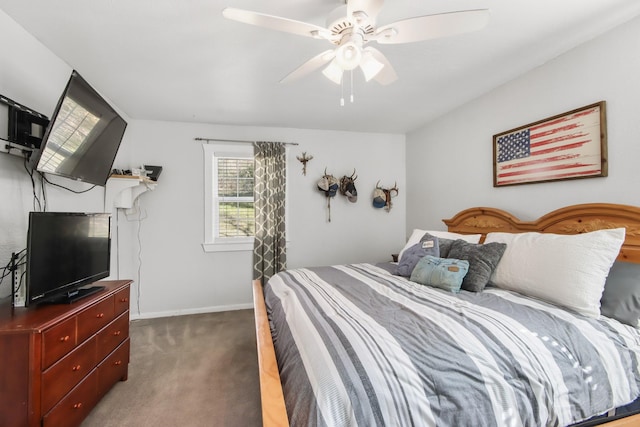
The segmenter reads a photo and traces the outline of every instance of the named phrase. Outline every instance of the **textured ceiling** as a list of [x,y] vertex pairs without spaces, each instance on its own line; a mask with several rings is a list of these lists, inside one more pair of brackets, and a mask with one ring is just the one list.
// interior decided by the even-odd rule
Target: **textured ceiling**
[[331,47],[328,42],[260,28],[222,18],[221,10],[228,6],[304,21],[325,27],[327,15],[343,2],[331,0],[210,1],[140,0],[0,0],[0,8],[69,65],[80,72],[93,86],[133,119],[162,120],[226,124],[401,133],[408,132],[584,42],[640,15],[640,0],[388,0],[378,16],[378,26],[413,16],[469,9],[489,8],[491,16],[488,26],[481,31],[439,39],[399,45],[377,45],[394,67],[400,79],[386,87],[374,82],[365,83],[359,71],[353,77],[354,104],[347,101],[351,88],[348,77],[344,90],[347,104],[340,107],[341,88],[325,78],[319,70],[297,81],[280,85],[280,80],[310,58]]

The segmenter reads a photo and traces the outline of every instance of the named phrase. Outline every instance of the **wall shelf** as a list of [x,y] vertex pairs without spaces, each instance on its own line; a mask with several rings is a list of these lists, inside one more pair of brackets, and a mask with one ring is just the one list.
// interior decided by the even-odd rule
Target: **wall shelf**
[[114,208],[121,208],[128,209],[132,208],[136,199],[142,194],[148,191],[154,190],[158,183],[145,177],[126,175],[111,175],[107,182],[105,192],[105,211],[109,211]]

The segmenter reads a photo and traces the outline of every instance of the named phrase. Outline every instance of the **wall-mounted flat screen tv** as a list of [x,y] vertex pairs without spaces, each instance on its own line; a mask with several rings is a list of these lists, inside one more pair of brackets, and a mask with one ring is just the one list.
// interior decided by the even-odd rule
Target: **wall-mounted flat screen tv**
[[27,243],[26,286],[26,305],[36,304],[42,302],[70,302],[100,290],[101,286],[84,287],[109,276],[110,272],[110,215],[103,213],[35,212],[30,212]]
[[39,153],[35,153],[33,161],[38,171],[66,177],[72,179],[97,185],[104,186],[111,172],[114,160],[126,129],[127,123],[109,104],[105,99],[101,96],[74,70],[60,99],[45,132]]

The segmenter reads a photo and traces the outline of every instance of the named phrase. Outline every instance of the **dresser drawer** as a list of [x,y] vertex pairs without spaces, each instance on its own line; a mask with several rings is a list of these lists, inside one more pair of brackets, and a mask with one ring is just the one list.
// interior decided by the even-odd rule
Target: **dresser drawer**
[[115,314],[116,316],[130,309],[130,288],[129,286],[116,293],[114,297],[115,299]]
[[57,325],[43,332],[43,343],[42,364],[43,370],[50,366],[64,355],[71,351],[76,345],[76,318],[72,317]]
[[111,322],[114,318],[114,304],[113,295],[91,306],[79,313],[77,317],[78,321],[78,342],[82,342]]
[[98,362],[108,355],[110,353],[125,339],[129,336],[129,319],[128,312],[121,315],[97,334],[98,342]]
[[42,376],[42,412],[46,412],[50,409],[68,392],[86,376],[96,365],[98,361],[96,356],[97,348],[96,344],[97,339],[95,336],[75,349],[44,372]]
[[94,369],[89,375],[68,394],[49,412],[43,418],[42,427],[74,427],[79,426],[82,421],[89,413],[98,401],[97,393],[98,379],[97,369]]
[[128,369],[130,345],[130,339],[127,338],[124,342],[103,361],[98,367],[98,395],[100,399],[115,383],[121,380],[126,380],[128,376]]

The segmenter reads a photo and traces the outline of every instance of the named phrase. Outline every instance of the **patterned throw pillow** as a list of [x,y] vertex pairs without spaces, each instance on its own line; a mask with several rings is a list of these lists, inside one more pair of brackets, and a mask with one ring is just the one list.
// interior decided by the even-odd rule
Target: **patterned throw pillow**
[[462,289],[475,292],[481,292],[486,286],[490,279],[492,274],[503,255],[507,246],[506,244],[497,242],[481,244],[473,244],[460,240],[455,240],[448,255],[449,258],[455,258],[469,261],[469,270],[462,283]]
[[462,284],[463,280],[469,269],[469,262],[465,260],[439,258],[427,255],[420,260],[414,269],[411,275],[410,280],[414,282],[447,290],[456,293],[458,293]]
[[424,256],[429,255],[437,257],[439,256],[439,247],[438,238],[427,233],[422,237],[421,241],[415,244],[403,252],[396,269],[396,275],[407,277],[409,277],[416,265]]

